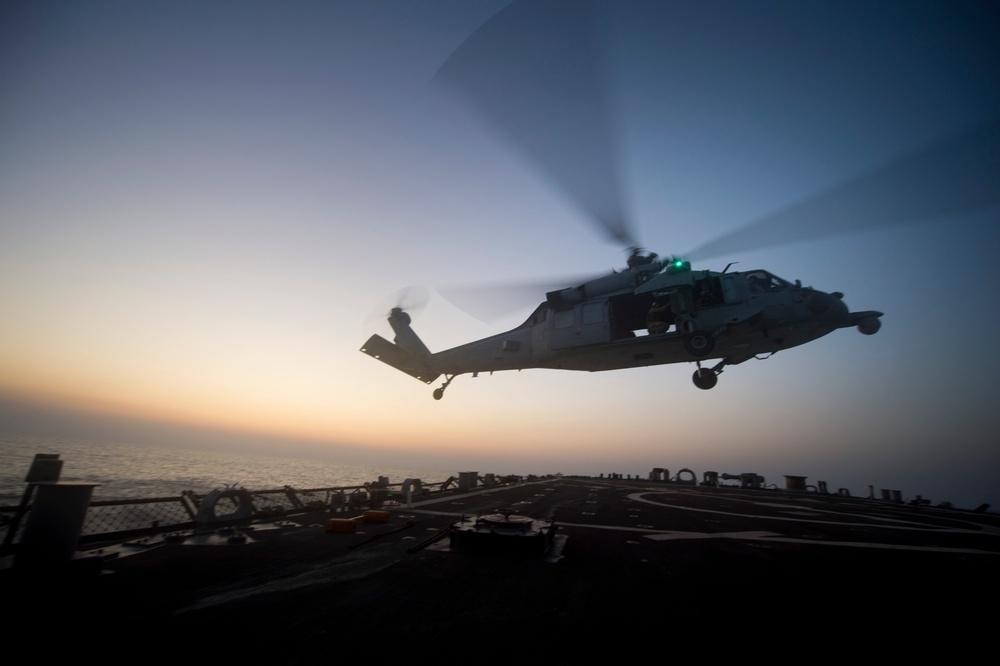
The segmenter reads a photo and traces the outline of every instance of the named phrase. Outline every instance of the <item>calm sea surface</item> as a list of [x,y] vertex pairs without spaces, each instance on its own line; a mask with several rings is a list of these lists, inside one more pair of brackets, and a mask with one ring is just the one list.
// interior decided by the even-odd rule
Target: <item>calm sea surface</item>
[[187,490],[203,493],[228,485],[237,484],[251,490],[280,488],[286,485],[301,489],[359,485],[386,475],[393,484],[409,478],[419,478],[427,482],[442,482],[458,472],[450,471],[407,469],[338,464],[334,460],[317,457],[284,457],[252,452],[244,453],[151,445],[92,441],[80,439],[0,435],[0,506],[17,505],[25,488],[24,481],[35,453],[57,453],[63,462],[60,480],[90,482],[100,484],[94,491],[93,499],[115,499],[176,496]]

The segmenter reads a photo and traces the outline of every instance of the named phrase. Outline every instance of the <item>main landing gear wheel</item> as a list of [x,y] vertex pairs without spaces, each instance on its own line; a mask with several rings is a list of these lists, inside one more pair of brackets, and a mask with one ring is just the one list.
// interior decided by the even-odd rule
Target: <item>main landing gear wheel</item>
[[718,376],[713,370],[704,368],[698,368],[693,375],[692,379],[697,388],[704,390],[708,390],[712,388],[717,384]]
[[714,348],[714,339],[711,334],[701,330],[697,330],[685,336],[684,343],[686,351],[692,356],[698,358],[702,358],[711,353]]

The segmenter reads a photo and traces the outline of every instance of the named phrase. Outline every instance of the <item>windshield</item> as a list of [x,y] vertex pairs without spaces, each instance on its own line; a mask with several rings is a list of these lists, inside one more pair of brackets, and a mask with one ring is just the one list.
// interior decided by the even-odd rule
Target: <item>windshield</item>
[[746,273],[747,279],[752,292],[761,292],[776,291],[786,289],[792,286],[788,282],[763,270],[757,270]]

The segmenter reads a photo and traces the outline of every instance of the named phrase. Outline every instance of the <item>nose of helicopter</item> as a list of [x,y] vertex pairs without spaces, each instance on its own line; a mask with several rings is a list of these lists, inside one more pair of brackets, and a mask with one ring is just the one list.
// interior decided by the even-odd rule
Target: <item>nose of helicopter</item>
[[821,324],[834,328],[842,326],[848,317],[849,309],[842,300],[843,294],[839,292],[827,293],[813,290],[807,300],[807,306],[809,310]]

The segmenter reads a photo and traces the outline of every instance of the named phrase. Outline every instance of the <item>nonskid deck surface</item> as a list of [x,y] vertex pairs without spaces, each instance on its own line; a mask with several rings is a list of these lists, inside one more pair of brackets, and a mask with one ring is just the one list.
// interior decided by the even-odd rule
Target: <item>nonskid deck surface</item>
[[[104,575],[82,579],[6,577],[21,607],[40,609],[68,635],[94,642],[127,636],[147,642],[183,637],[213,654],[279,657],[283,663],[301,663],[337,654],[398,656],[437,645],[477,650],[485,641],[526,649],[527,636],[545,636],[532,655],[563,658],[586,654],[593,640],[626,640],[640,650],[668,630],[675,641],[763,631],[813,631],[818,625],[854,638],[885,622],[934,620],[934,635],[947,642],[960,632],[964,640],[985,640],[994,621],[968,602],[969,595],[992,598],[1000,589],[1000,516],[835,496],[619,480],[564,478],[518,486],[451,495],[388,509],[391,518],[385,524],[363,523],[355,534],[328,534],[323,528],[324,514],[313,514],[295,523],[255,525],[245,543],[233,544],[218,534],[122,548],[122,556],[106,559]],[[530,557],[452,550],[443,536],[455,519],[500,510],[556,523],[558,536],[548,555]],[[481,662],[503,661],[495,651],[476,657]],[[39,615],[22,614],[26,626]]]

